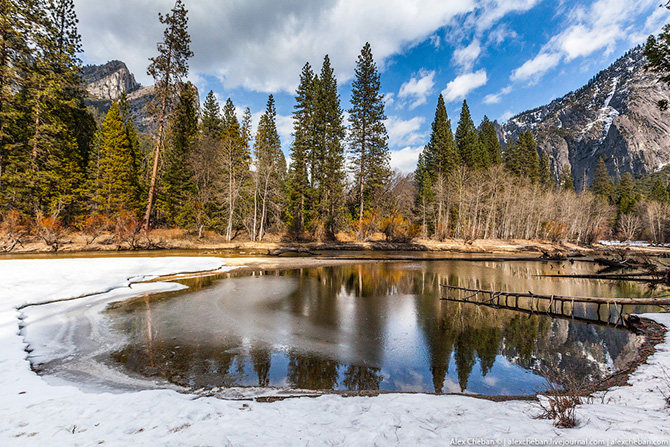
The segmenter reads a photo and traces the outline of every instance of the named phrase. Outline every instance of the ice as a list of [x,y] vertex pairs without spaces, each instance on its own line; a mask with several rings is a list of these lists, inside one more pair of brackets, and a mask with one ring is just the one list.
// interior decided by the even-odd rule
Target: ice
[[[667,337],[652,357],[631,376],[628,386],[616,388],[578,407],[579,426],[573,429],[555,429],[550,421],[533,418],[538,412],[535,404],[523,401],[495,402],[463,396],[441,396],[418,394],[391,394],[374,397],[347,397],[327,395],[316,398],[295,398],[269,403],[198,396],[160,389],[117,393],[86,392],[63,381],[56,386],[31,371],[20,332],[20,306],[80,297],[76,302],[90,304],[92,309],[106,302],[144,293],[170,290],[175,284],[158,282],[129,287],[133,280],[177,273],[220,269],[226,261],[216,258],[101,258],[93,259],[9,260],[0,261],[0,372],[0,446],[66,446],[251,445],[422,445],[453,445],[452,441],[523,440],[535,442],[555,440],[669,440],[668,413],[664,397],[669,392],[670,342]],[[670,325],[670,316],[666,314],[649,315],[666,326]],[[53,309],[59,313],[68,306],[63,303]],[[58,337],[67,337],[66,333],[53,333]],[[46,340],[51,336],[48,331],[42,337]]]

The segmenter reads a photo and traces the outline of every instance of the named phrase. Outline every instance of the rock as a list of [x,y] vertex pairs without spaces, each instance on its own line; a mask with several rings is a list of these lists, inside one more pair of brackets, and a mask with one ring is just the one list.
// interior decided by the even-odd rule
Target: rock
[[657,104],[660,99],[670,99],[670,88],[658,80],[656,75],[645,70],[646,59],[642,47],[638,45],[593,78],[587,85],[546,105],[520,114],[508,120],[497,130],[503,146],[515,140],[522,131],[530,129],[538,142],[538,146],[550,155],[554,177],[558,178],[562,166],[567,164],[571,167],[577,190],[581,189],[584,183],[589,184],[592,179],[598,159],[603,158],[612,177],[617,178],[626,172],[636,174],[656,172],[670,163],[670,112],[661,112]]
[[120,98],[123,93],[130,93],[139,89],[140,85],[136,81],[134,76],[123,62],[115,60],[103,65],[87,65],[82,68],[82,76],[86,83],[87,92],[98,99],[115,101]]

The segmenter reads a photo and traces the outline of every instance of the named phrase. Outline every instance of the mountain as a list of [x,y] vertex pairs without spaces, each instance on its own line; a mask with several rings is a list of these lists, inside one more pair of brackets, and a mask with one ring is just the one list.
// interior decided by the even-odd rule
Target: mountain
[[123,93],[127,94],[134,123],[138,131],[147,132],[153,130],[153,123],[145,107],[154,97],[154,86],[144,87],[137,83],[134,76],[122,61],[114,60],[102,65],[87,65],[82,68],[81,75],[84,80],[88,94],[87,105],[96,110],[99,116],[103,117],[107,112],[112,102],[120,98]]
[[638,46],[631,50],[589,81],[587,85],[548,104],[512,117],[499,128],[499,135],[504,146],[515,140],[522,131],[530,129],[538,142],[538,146],[549,154],[552,160],[553,173],[557,178],[562,166],[567,165],[571,167],[577,190],[581,189],[584,182],[588,185],[592,179],[598,159],[603,158],[612,177],[617,178],[627,171],[636,174],[656,172],[670,163],[670,111],[662,112],[657,105],[660,99],[670,99],[670,88],[657,80],[657,76],[645,70],[646,59],[642,47]]

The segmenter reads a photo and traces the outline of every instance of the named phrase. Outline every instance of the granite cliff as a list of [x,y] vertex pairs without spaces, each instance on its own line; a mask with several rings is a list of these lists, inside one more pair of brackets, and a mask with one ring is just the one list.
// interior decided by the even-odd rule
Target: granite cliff
[[577,189],[581,189],[584,182],[588,185],[593,177],[596,163],[600,157],[604,159],[611,177],[616,178],[626,172],[636,174],[656,172],[670,163],[670,111],[660,111],[657,101],[670,98],[670,88],[657,80],[657,76],[644,70],[646,60],[641,46],[631,50],[593,78],[583,87],[553,101],[549,104],[517,115],[505,122],[498,130],[503,146],[516,139],[521,132],[529,128],[538,142],[538,146],[551,156],[554,175],[558,176],[561,167],[567,165],[571,167]]

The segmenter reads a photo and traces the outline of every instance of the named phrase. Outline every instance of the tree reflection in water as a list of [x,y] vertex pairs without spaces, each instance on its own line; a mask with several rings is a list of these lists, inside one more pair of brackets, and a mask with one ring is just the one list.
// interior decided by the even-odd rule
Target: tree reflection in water
[[535,276],[550,271],[590,268],[542,262],[480,263],[441,261],[416,263],[394,262],[306,269],[235,276],[219,280],[201,279],[190,282],[191,292],[132,301],[107,311],[117,330],[127,335],[129,343],[112,357],[138,374],[161,377],[180,385],[197,388],[250,386],[329,390],[374,390],[440,392],[475,392],[489,394],[522,394],[535,392],[543,380],[532,373],[547,365],[562,374],[597,379],[632,360],[640,340],[626,331],[498,309],[440,300],[440,283],[485,289],[514,290],[569,295],[618,296],[644,293],[628,284],[617,285],[585,280],[547,280]]

